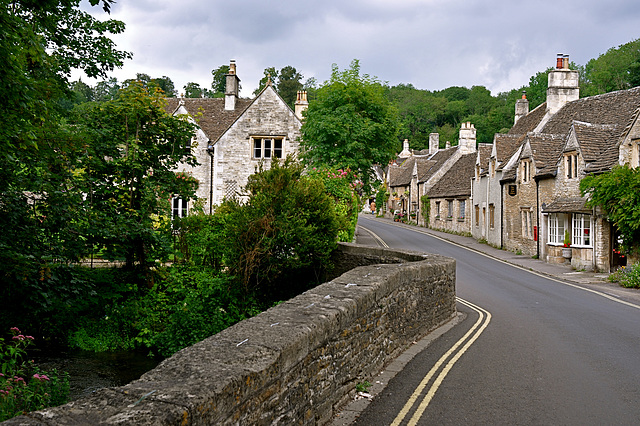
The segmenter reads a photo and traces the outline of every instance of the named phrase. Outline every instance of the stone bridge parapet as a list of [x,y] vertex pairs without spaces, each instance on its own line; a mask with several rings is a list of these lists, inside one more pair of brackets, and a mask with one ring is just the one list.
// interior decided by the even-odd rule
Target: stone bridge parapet
[[341,275],[292,299],[231,327],[175,354],[137,380],[123,387],[102,389],[92,395],[61,406],[10,419],[6,424],[37,425],[131,424],[142,425],[195,425],[326,424],[339,406],[354,396],[356,384],[370,379],[411,344],[455,316],[455,260],[438,255],[360,246],[353,244],[341,244],[337,260]]

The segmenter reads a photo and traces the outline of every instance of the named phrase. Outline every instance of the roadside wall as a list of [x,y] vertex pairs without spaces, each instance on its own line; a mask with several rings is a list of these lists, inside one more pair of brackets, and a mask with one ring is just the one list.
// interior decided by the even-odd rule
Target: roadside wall
[[123,387],[103,389],[86,398],[58,407],[15,418],[5,423],[16,425],[48,424],[67,425],[85,424],[194,425],[326,424],[331,418],[334,410],[353,396],[356,384],[372,377],[416,340],[455,315],[455,260],[437,255],[343,244],[338,259],[342,269],[355,268],[291,300],[276,306],[177,353],[137,380]]

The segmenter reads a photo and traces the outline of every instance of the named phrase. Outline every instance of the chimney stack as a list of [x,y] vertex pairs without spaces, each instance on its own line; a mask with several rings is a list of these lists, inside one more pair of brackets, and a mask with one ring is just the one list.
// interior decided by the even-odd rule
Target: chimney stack
[[459,137],[458,148],[463,155],[472,153],[476,152],[476,130],[473,124],[467,122],[462,124],[459,133]]
[[439,149],[439,133],[435,132],[434,133],[430,133],[429,138],[429,155],[432,155],[436,153]]
[[303,113],[308,107],[307,92],[305,91],[298,91],[297,94],[297,99],[295,103],[295,114],[301,121],[303,118]]
[[524,90],[523,93],[522,98],[517,100],[515,106],[515,115],[514,126],[518,121],[519,119],[528,114],[529,110],[529,102],[526,97],[526,93]]
[[397,155],[399,156],[397,157],[403,158],[407,158],[412,156],[412,154],[409,148],[409,143],[408,139],[405,139],[403,142],[403,149],[401,153]]
[[554,114],[568,102],[574,101],[579,99],[579,71],[569,69],[569,55],[557,54],[557,60],[556,69],[549,72],[548,78],[547,101],[547,113]]
[[226,76],[225,104],[225,110],[230,111],[235,110],[236,102],[239,96],[239,86],[240,80],[237,76],[236,71],[236,65],[235,60],[230,60],[229,72]]

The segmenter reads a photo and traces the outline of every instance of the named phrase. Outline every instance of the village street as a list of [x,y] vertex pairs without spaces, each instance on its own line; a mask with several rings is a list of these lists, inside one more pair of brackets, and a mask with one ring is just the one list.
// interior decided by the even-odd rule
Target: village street
[[[346,408],[333,424],[350,424],[355,417],[359,425],[429,424],[635,424],[640,418],[640,365],[637,360],[640,349],[640,301],[637,292],[620,288],[604,281],[602,275],[578,272],[479,244],[472,239],[394,223],[388,220],[360,216],[357,242],[442,254],[457,259],[457,287],[459,322],[442,330],[442,336],[433,340],[393,377],[386,372],[378,378],[372,378],[374,399],[366,408]],[[445,241],[442,237],[481,249],[484,253]],[[539,265],[539,273],[530,272]]]

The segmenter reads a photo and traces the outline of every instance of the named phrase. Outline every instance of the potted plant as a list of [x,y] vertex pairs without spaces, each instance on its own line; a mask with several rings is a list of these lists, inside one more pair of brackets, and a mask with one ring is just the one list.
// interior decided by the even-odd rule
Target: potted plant
[[569,230],[565,230],[564,241],[563,247],[562,250],[562,254],[563,258],[568,259],[572,258],[571,242],[570,233],[569,235]]

